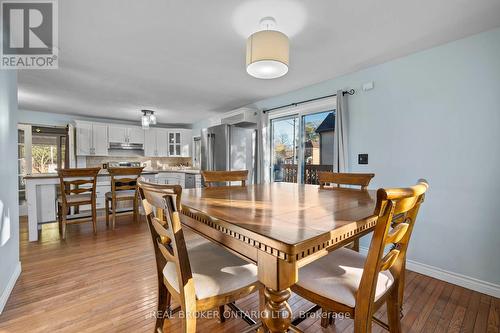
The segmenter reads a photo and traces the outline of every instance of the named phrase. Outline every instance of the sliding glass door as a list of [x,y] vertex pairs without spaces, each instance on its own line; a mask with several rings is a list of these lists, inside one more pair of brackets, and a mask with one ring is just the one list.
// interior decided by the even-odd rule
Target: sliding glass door
[[333,171],[335,112],[336,99],[331,99],[326,101],[316,102],[301,106],[290,107],[269,116],[270,136],[269,135],[271,153],[270,158],[270,168],[271,180],[275,182],[286,182],[308,184],[318,184],[318,175],[320,171]]
[[271,121],[271,178],[273,182],[292,182],[296,183],[298,180],[298,159],[299,125],[299,117],[296,115],[286,117],[273,119]]
[[315,113],[307,114],[302,116],[301,135],[302,148],[301,169],[301,179],[304,184],[318,184],[318,171],[333,171],[333,157],[334,121],[334,111],[324,111]]

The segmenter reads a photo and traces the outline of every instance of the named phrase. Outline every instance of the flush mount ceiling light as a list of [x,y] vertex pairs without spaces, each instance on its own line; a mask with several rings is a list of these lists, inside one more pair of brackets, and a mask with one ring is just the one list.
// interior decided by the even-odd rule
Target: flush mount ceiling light
[[283,33],[276,30],[276,21],[271,17],[265,17],[260,22],[262,30],[254,33],[247,39],[246,62],[247,73],[254,77],[261,79],[272,79],[280,77],[284,75],[288,72],[289,58],[289,38]]
[[150,110],[141,110],[141,111],[143,114],[141,118],[141,124],[143,129],[149,129],[150,127],[150,125],[154,125],[157,123],[156,120],[156,116],[154,115],[154,111]]

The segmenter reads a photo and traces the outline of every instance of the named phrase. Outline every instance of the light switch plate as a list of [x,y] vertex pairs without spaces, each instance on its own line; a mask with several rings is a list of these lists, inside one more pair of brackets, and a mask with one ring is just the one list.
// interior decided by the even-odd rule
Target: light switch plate
[[368,164],[368,154],[358,154],[358,164]]

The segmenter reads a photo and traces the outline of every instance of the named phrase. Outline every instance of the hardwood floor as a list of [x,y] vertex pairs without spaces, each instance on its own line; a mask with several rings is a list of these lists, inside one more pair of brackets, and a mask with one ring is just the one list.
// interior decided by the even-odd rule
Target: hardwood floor
[[[145,223],[134,224],[131,217],[121,217],[117,219],[116,230],[106,229],[103,217],[98,221],[98,235],[93,237],[91,224],[69,225],[66,242],[61,242],[56,224],[45,224],[39,241],[31,244],[27,240],[27,223],[25,218],[21,218],[21,249],[22,273],[0,318],[0,333],[33,332],[153,332],[154,320],[150,315],[156,308],[156,273],[151,241]],[[404,316],[402,323],[404,332],[499,332],[500,322],[500,299],[475,292],[409,271],[405,295]],[[247,326],[240,318],[229,318],[222,325],[214,319],[199,319],[198,332],[238,332]],[[298,326],[306,332],[352,332],[353,327],[351,319],[336,320],[335,326],[322,330],[319,318],[309,318]],[[307,309],[312,305],[294,294],[290,302],[294,314]],[[245,311],[254,311],[258,309],[258,300],[255,294],[237,303]],[[165,332],[175,332],[180,330],[180,319],[172,318],[166,322]],[[386,321],[385,308],[376,315]],[[379,327],[374,325],[374,332],[385,332]]]

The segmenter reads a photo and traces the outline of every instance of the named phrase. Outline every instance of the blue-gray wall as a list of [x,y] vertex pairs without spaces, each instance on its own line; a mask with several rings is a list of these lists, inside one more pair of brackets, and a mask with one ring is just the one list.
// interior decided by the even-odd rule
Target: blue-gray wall
[[[419,178],[426,178],[431,186],[417,222],[408,257],[418,262],[500,285],[500,220],[499,215],[500,195],[500,29],[496,29],[421,52],[299,90],[255,103],[257,107],[268,108],[333,93],[338,89],[353,88],[358,92],[353,96],[349,96],[350,171],[355,172],[375,172],[372,188],[413,185]],[[357,165],[358,153],[369,153],[369,165]],[[374,90],[363,92],[360,88],[362,84],[374,80]],[[368,246],[368,238],[363,245]]]
[[2,310],[5,302],[20,270],[19,255],[19,224],[18,201],[17,168],[17,81],[16,72],[11,70],[0,70],[0,182],[1,186],[0,193],[0,313]]
[[[496,295],[500,294],[500,221],[498,210],[500,203],[499,187],[500,153],[500,29],[495,29],[366,69],[285,94],[257,102],[250,106],[264,109],[331,94],[338,89],[355,88],[357,94],[348,97],[349,110],[350,170],[354,172],[375,172],[372,188],[412,185],[420,178],[426,178],[431,186],[421,211],[408,254],[409,259],[421,264],[430,265],[454,274],[456,282],[460,282],[460,274],[491,283]],[[369,165],[357,165],[358,153],[369,153]],[[374,89],[365,92],[361,90],[362,83],[374,81]],[[208,124],[206,120],[193,125],[193,129],[201,128]],[[361,244],[368,247],[369,239],[365,238]]]

